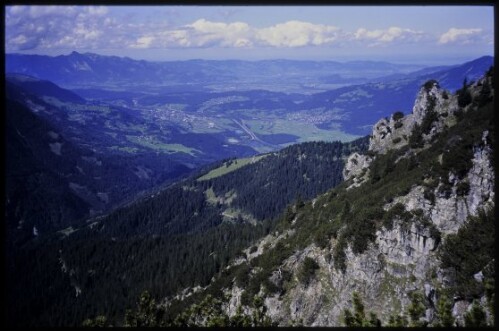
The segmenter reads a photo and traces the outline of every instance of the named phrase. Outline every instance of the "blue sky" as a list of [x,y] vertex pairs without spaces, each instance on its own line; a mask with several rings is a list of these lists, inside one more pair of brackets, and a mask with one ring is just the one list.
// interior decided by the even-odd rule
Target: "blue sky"
[[383,60],[397,62],[439,64],[457,63],[484,55],[493,55],[494,29],[493,6],[485,6],[301,6],[128,6],[7,6],[5,12],[5,52],[57,55],[74,51],[123,56],[147,60],[232,59],[256,60],[278,58],[309,60]]

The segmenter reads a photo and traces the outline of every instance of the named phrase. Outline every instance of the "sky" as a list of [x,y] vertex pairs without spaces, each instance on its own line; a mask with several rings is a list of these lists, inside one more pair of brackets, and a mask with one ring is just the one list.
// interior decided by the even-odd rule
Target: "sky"
[[5,6],[5,53],[19,53],[53,55],[68,54],[73,51],[112,55],[155,61],[202,59],[222,60],[227,59],[257,60],[268,59],[320,60],[378,60],[405,63],[445,64],[458,63],[486,55],[494,55],[494,6],[269,6]]

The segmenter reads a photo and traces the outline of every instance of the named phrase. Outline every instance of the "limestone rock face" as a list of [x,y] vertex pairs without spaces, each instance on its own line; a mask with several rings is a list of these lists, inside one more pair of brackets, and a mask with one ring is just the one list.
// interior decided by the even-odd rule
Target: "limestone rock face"
[[391,204],[388,204],[384,207],[387,209],[396,203],[402,203],[409,212],[418,209],[422,209],[424,213],[443,234],[455,233],[465,222],[469,215],[476,216],[480,208],[488,209],[494,207],[494,173],[491,161],[492,151],[486,140],[488,133],[486,130],[483,137],[484,146],[474,148],[474,155],[472,161],[472,167],[466,177],[461,181],[468,182],[470,188],[468,194],[464,196],[458,196],[456,192],[458,183],[452,173],[448,175],[453,183],[452,192],[448,197],[439,195],[437,187],[434,192],[436,199],[433,203],[425,199],[424,194],[424,188],[421,186],[414,186],[407,195],[395,198]]
[[[267,300],[270,316],[285,325],[292,319],[297,320],[303,319],[304,325],[313,326],[341,326],[343,310],[352,306],[351,298],[353,290],[361,293],[365,306],[386,321],[391,313],[398,313],[410,304],[410,300],[406,292],[426,287],[433,288],[429,270],[435,267],[437,262],[433,252],[437,244],[435,240],[431,237],[428,229],[414,226],[405,230],[400,223],[395,222],[393,229],[389,230],[378,231],[375,243],[370,245],[367,251],[358,255],[354,254],[350,248],[346,250],[347,269],[344,273],[335,269],[333,265],[333,260],[328,261],[325,257],[331,252],[320,250],[316,247],[311,247],[291,257],[284,263],[284,267],[295,270],[303,258],[307,256],[314,258],[320,266],[316,278],[307,285],[300,284],[293,288],[281,299],[271,298]],[[398,307],[397,311],[387,311],[385,307]]]
[[366,155],[362,155],[354,151],[347,159],[343,172],[343,176],[345,180],[355,177],[360,175],[364,169],[368,168],[368,167],[372,161],[372,158]]
[[373,158],[367,155],[363,155],[355,152],[348,157],[346,162],[342,173],[345,180],[353,179],[353,183],[350,187],[356,187],[361,185],[369,176],[368,171],[369,166],[373,160]]
[[[423,210],[423,216],[431,220],[431,225],[424,226],[411,221],[409,226],[401,220],[395,218],[391,229],[382,228],[377,231],[374,243],[369,244],[368,248],[363,254],[354,254],[349,247],[346,251],[346,269],[344,273],[334,268],[333,252],[329,248],[321,249],[312,245],[288,258],[281,267],[296,275],[301,262],[307,256],[313,258],[320,266],[315,278],[307,285],[298,283],[282,296],[275,295],[266,299],[269,315],[283,325],[288,325],[291,320],[302,320],[305,326],[341,326],[343,310],[352,307],[351,297],[353,291],[359,292],[367,309],[376,313],[382,320],[387,321],[390,314],[406,310],[411,301],[408,295],[411,291],[425,289],[426,321],[431,321],[435,315],[435,306],[438,299],[436,288],[453,282],[452,270],[440,270],[436,251],[447,234],[454,233],[466,222],[469,215],[477,215],[479,208],[490,208],[494,206],[494,174],[491,161],[491,146],[487,144],[488,131],[483,133],[483,145],[475,148],[470,171],[462,181],[469,181],[470,189],[466,195],[459,197],[456,193],[458,182],[451,173],[452,193],[447,197],[436,197],[434,202],[425,199],[423,186],[415,186],[404,196],[395,198],[393,202],[385,206],[386,210],[399,201],[408,211]],[[463,315],[470,307],[468,302],[457,299],[454,306],[454,314],[457,320],[462,322]],[[442,239],[433,237],[430,226],[436,227],[442,233]],[[332,248],[336,239],[331,239]],[[351,157],[359,160],[359,155]],[[350,168],[353,173],[356,168]]]
[[[416,98],[415,103],[413,107],[412,113],[414,118],[414,122],[421,124],[428,110],[428,109],[432,108],[438,111],[445,111],[447,103],[444,97],[444,91],[440,88],[436,82],[429,88],[423,86],[420,90]],[[435,104],[432,106],[431,104]]]
[[393,115],[388,119],[384,118],[380,119],[374,126],[369,145],[369,150],[377,153],[384,154],[390,149],[399,148],[408,144],[408,140],[416,124],[421,125],[429,111],[434,110],[437,114],[437,118],[432,125],[432,130],[423,137],[425,141],[429,141],[433,135],[439,131],[453,119],[448,116],[455,112],[458,108],[457,97],[450,95],[439,87],[435,81],[431,87],[427,86],[423,86],[420,90],[417,96],[411,113],[400,119],[395,119]]
[[369,151],[383,154],[387,152],[387,150],[394,148],[399,148],[407,144],[407,140],[410,134],[410,130],[412,129],[413,115],[407,115],[401,119],[395,120],[392,114],[391,119],[382,118],[374,125],[372,134],[369,143]]
[[473,165],[468,175],[468,180],[470,187],[470,192],[467,197],[466,203],[471,214],[476,214],[478,208],[489,207],[493,205],[495,193],[494,188],[494,171],[491,160],[492,152],[491,146],[487,143],[487,139],[489,132],[485,131],[482,137],[483,147],[475,147],[474,152],[474,156],[472,160]]

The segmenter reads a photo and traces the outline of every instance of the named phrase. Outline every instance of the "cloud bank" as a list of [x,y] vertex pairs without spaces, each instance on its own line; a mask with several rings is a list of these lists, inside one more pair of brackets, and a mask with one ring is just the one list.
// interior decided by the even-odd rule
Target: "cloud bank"
[[6,32],[5,46],[7,52],[40,49],[144,49],[177,48],[254,48],[259,47],[282,48],[293,48],[309,46],[319,46],[342,47],[346,46],[377,47],[402,44],[413,44],[424,42],[438,44],[467,44],[484,40],[484,32],[479,28],[462,29],[453,27],[441,35],[396,26],[371,30],[361,27],[354,31],[345,31],[334,25],[318,24],[296,20],[292,20],[264,27],[255,27],[243,22],[216,22],[201,18],[189,24],[174,26],[165,21],[159,21],[138,23],[111,15],[107,7],[99,6],[7,6],[5,14]]

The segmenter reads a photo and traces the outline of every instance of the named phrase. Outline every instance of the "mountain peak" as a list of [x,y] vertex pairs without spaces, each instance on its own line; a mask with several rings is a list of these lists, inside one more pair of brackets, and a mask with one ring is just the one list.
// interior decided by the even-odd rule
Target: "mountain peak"
[[421,87],[416,98],[413,109],[412,113],[414,116],[414,120],[419,124],[421,124],[428,111],[431,111],[436,109],[440,109],[444,102],[444,100],[448,100],[448,93],[444,91],[436,80],[429,80]]
[[381,118],[374,126],[370,141],[369,151],[384,154],[390,149],[399,148],[408,144],[414,129],[417,125],[422,130],[421,134],[428,135],[428,139],[437,131],[441,129],[449,113],[453,113],[458,108],[456,96],[452,96],[449,92],[441,88],[439,84],[436,80],[429,80],[422,85],[416,97],[411,114],[405,116],[400,112],[396,112],[389,118]]

